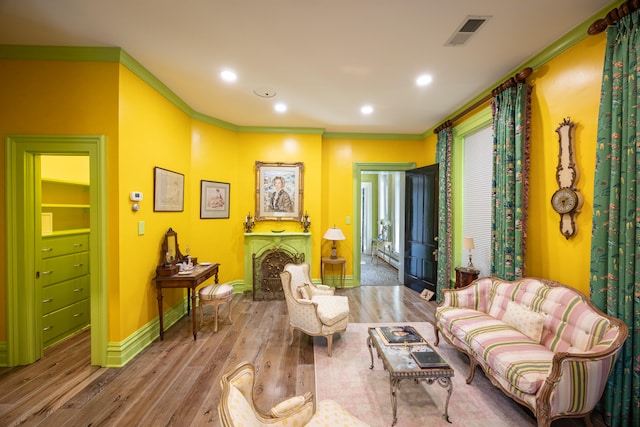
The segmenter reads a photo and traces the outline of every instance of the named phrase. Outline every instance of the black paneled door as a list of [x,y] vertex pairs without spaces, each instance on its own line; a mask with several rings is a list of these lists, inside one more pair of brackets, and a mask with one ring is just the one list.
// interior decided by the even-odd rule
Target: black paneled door
[[405,259],[404,284],[418,292],[422,292],[425,288],[435,292],[437,280],[438,190],[438,164],[406,171],[405,240]]

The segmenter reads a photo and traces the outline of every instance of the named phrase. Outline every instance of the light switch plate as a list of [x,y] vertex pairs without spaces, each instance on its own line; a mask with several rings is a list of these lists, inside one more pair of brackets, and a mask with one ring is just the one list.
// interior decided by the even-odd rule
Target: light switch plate
[[145,231],[145,222],[143,221],[139,221],[138,224],[138,235],[144,235]]

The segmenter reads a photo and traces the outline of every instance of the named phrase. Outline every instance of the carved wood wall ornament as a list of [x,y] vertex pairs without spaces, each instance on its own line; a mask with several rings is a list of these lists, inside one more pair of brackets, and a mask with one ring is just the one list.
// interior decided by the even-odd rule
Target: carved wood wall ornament
[[560,218],[559,225],[561,234],[567,239],[573,236],[577,233],[577,226],[575,219],[582,206],[583,200],[582,195],[576,187],[579,175],[575,160],[575,143],[574,139],[575,131],[575,124],[567,116],[556,130],[559,137],[559,143],[558,164],[556,170],[556,179],[558,186],[558,190],[554,192],[551,198],[551,204],[553,209],[559,214]]

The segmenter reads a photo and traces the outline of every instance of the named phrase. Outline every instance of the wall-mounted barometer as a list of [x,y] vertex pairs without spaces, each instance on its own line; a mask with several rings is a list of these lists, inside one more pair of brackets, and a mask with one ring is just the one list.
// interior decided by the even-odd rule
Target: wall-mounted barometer
[[575,148],[574,143],[575,125],[569,118],[565,118],[556,130],[559,137],[559,145],[558,164],[556,172],[556,180],[559,188],[553,195],[551,199],[552,208],[560,215],[560,232],[567,239],[573,236],[577,233],[577,225],[575,221],[577,215],[580,211],[583,201],[581,193],[575,186],[578,180],[578,170],[575,161]]

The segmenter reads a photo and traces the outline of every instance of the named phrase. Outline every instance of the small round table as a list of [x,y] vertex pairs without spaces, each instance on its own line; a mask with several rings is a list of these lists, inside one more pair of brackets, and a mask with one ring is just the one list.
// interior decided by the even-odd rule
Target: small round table
[[343,257],[338,257],[334,258],[328,257],[321,257],[321,279],[323,284],[325,284],[325,264],[336,265],[341,265],[340,286],[341,288],[345,288],[344,287],[346,272],[346,259]]

